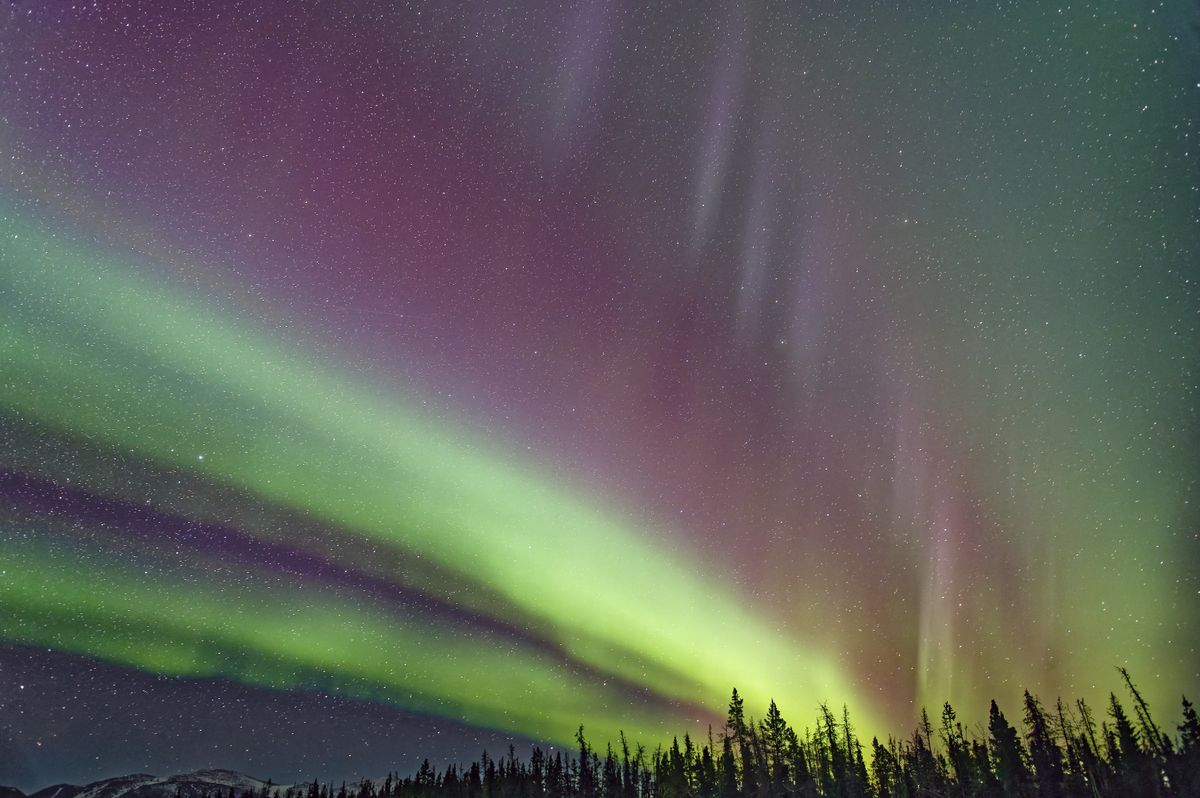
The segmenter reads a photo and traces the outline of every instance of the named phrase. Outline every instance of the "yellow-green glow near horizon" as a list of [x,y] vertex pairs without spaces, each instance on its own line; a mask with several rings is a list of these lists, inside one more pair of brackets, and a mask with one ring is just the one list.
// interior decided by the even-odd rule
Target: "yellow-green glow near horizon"
[[[334,685],[346,693],[563,743],[580,722],[611,738],[619,727],[649,737],[674,733],[703,706],[718,717],[732,685],[758,705],[772,698],[806,716],[822,701],[854,701],[854,689],[817,642],[788,641],[697,563],[668,552],[660,538],[607,515],[546,473],[368,386],[171,286],[6,211],[0,279],[11,312],[0,323],[7,381],[0,408],[11,417],[145,460],[298,514],[376,548],[427,560],[456,579],[385,576],[482,619],[517,626],[547,645],[501,649],[469,627],[440,626],[420,617],[399,617],[318,587],[268,588],[254,585],[253,571],[225,580],[209,578],[199,563],[179,562],[186,574],[146,578],[114,552],[62,550],[31,544],[3,548],[0,636],[171,674],[226,677],[277,688]],[[615,684],[640,688],[677,706],[671,714],[641,708]],[[113,490],[129,502],[140,498],[99,469],[78,475],[92,490]],[[253,533],[287,542],[290,530],[265,526]],[[342,561],[348,570],[373,568],[353,550]],[[578,666],[617,678],[613,686],[579,675]],[[5,518],[9,535],[38,520]],[[194,504],[189,510],[200,519],[221,511]],[[860,709],[861,726],[878,728]]]

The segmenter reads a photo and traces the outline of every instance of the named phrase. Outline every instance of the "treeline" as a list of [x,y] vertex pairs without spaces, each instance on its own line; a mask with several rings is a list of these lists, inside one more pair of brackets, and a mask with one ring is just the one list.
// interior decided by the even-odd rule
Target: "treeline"
[[[528,761],[518,760],[512,748],[499,760],[485,754],[467,767],[451,765],[443,772],[434,771],[427,759],[414,776],[336,786],[314,782],[305,788],[291,787],[276,793],[282,798],[814,798],[910,798],[944,796],[987,798],[1004,796],[1073,798],[1117,796],[1200,798],[1200,726],[1194,706],[1184,697],[1182,721],[1173,735],[1156,724],[1145,701],[1125,671],[1120,670],[1129,694],[1129,711],[1113,693],[1102,720],[1084,701],[1047,707],[1026,691],[1019,726],[1014,726],[992,701],[985,735],[970,736],[948,702],[936,723],[925,712],[911,737],[861,744],[845,708],[838,714],[821,705],[814,725],[801,732],[785,721],[773,700],[761,722],[747,717],[742,700],[734,689],[725,726],[715,738],[711,729],[703,741],[685,737],[651,751],[621,738],[600,752],[587,741],[581,726],[574,755],[534,748]],[[250,794],[238,796],[232,791],[209,798],[267,798]]]

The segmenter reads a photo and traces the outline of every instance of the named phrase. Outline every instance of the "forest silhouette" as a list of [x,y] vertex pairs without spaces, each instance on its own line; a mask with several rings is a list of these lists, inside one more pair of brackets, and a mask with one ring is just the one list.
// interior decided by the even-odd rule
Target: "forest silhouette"
[[1061,798],[1119,796],[1200,797],[1200,722],[1192,702],[1182,698],[1182,720],[1171,734],[1156,723],[1147,704],[1124,668],[1119,670],[1128,692],[1129,711],[1113,693],[1102,719],[1083,700],[1048,707],[1025,691],[1021,718],[1015,726],[992,700],[985,733],[970,735],[948,702],[935,722],[924,710],[911,737],[860,742],[846,708],[838,713],[821,704],[814,723],[800,732],[785,720],[773,700],[761,721],[750,718],[736,689],[732,693],[725,728],[699,742],[686,735],[652,751],[621,736],[602,752],[591,746],[580,726],[573,754],[534,747],[528,760],[518,760],[513,747],[499,759],[485,753],[469,766],[451,765],[441,772],[425,760],[415,775],[336,786],[315,780],[311,785],[262,789],[261,794],[218,791],[203,798],[715,798],[875,798],[1049,796]]

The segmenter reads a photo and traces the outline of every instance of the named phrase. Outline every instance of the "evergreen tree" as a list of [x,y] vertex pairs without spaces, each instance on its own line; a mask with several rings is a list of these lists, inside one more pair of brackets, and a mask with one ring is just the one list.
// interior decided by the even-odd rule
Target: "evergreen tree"
[[1105,792],[1111,779],[1111,772],[1108,768],[1096,736],[1095,722],[1089,707],[1083,700],[1076,700],[1076,707],[1079,713],[1081,731],[1078,736],[1078,747],[1083,772],[1092,794]]
[[826,708],[822,704],[815,731],[809,733],[806,729],[806,750],[811,754],[810,765],[814,780],[817,785],[818,794],[824,796],[834,796],[836,787],[831,758],[824,726],[827,719],[831,721]]
[[1171,783],[1182,798],[1200,798],[1200,720],[1193,705],[1186,697],[1182,697],[1183,721],[1178,727],[1180,734],[1179,745],[1171,760],[1169,772]]
[[689,793],[694,789],[699,765],[696,748],[688,733],[685,732],[684,738],[683,759],[683,772],[684,782]]
[[619,734],[619,738],[622,754],[621,776],[622,786],[622,798],[636,798],[637,786],[633,771],[633,762],[631,761],[629,745],[623,730]]
[[722,738],[722,752],[719,762],[718,772],[719,790],[719,798],[738,798],[739,794],[737,765],[734,757],[732,739],[727,733]]
[[603,766],[602,787],[602,795],[606,798],[621,798],[623,787],[620,765],[611,745],[608,743]]
[[1184,755],[1200,752],[1200,720],[1194,706],[1184,695],[1182,701],[1184,721],[1179,726],[1181,743],[1180,750]]
[[649,769],[644,766],[645,758],[645,748],[639,743],[636,747],[633,762],[633,767],[635,772],[640,774],[639,781],[640,785],[638,791],[640,798],[651,798],[653,790],[653,785]]
[[1171,745],[1169,738],[1159,730],[1153,719],[1148,705],[1134,684],[1126,668],[1121,667],[1117,668],[1134,700],[1135,713],[1137,717],[1141,731],[1141,737],[1148,755],[1157,758],[1163,758],[1170,753]]
[[596,798],[595,773],[592,761],[591,750],[584,735],[584,727],[580,725],[576,734],[579,754],[578,764],[579,770],[577,785],[577,795],[581,798]]
[[666,751],[660,754],[656,768],[656,774],[657,792],[660,798],[686,798],[689,791],[686,774],[685,758],[679,747],[678,738],[674,738],[671,747]]
[[460,793],[459,786],[459,777],[455,765],[451,764],[447,768],[441,779],[440,786],[440,795],[444,798],[452,798]]
[[[1127,673],[1121,673],[1133,697],[1133,718],[1111,693],[1108,721],[1098,726],[1085,702],[1057,703],[1049,714],[1032,694],[1025,693],[1026,751],[1020,734],[991,701],[986,739],[970,739],[951,704],[944,704],[937,736],[925,711],[910,741],[890,739],[886,746],[873,738],[868,752],[855,734],[846,708],[840,721],[822,704],[815,730],[805,730],[803,739],[785,722],[773,701],[761,723],[747,718],[740,696],[734,693],[728,725],[718,754],[710,727],[706,744],[698,744],[687,734],[648,757],[640,743],[632,755],[630,742],[621,733],[619,747],[607,742],[602,757],[578,730],[578,756],[533,747],[528,760],[520,760],[513,745],[498,761],[484,753],[465,768],[453,763],[438,771],[427,758],[410,778],[388,774],[381,784],[364,779],[349,789],[315,781],[300,787],[215,790],[210,798],[509,798],[929,798],[952,795],[967,798],[1123,797],[1200,798],[1200,722],[1195,707],[1184,697],[1178,742],[1161,732]],[[209,798],[209,793],[180,786],[176,798]]]
[[935,756],[933,748],[933,729],[924,707],[921,712],[921,721],[903,758],[913,787],[920,794],[946,795],[949,790],[944,761]]
[[843,744],[847,757],[847,769],[843,791],[847,798],[865,798],[869,783],[869,779],[860,743],[854,733],[849,717],[848,708],[844,704],[842,726]]
[[757,791],[756,769],[750,743],[749,727],[746,722],[743,699],[739,695],[735,687],[732,691],[727,717],[727,734],[731,735],[735,742],[741,780],[740,793],[745,796],[753,796]]
[[1057,733],[1062,742],[1064,761],[1063,790],[1067,796],[1083,796],[1089,792],[1088,786],[1090,777],[1085,757],[1085,750],[1088,745],[1088,741],[1077,725],[1070,711],[1060,698],[1056,703],[1055,719],[1057,726]]
[[852,777],[847,793],[852,798],[867,798],[870,794],[870,780],[860,741],[855,736],[852,743],[854,754],[853,760]]
[[[483,798],[483,790],[481,769],[479,762],[474,762],[471,766],[467,777],[466,792],[467,798]],[[561,791],[559,794],[551,793],[549,798],[563,798]]]
[[733,688],[727,716],[727,733],[733,735],[735,739],[740,741],[741,737],[746,731],[744,707],[744,700],[740,698],[737,689]]
[[829,764],[827,784],[825,788],[825,795],[844,796],[848,771],[847,752],[842,749],[837,723],[827,705],[820,704],[820,722]]
[[774,795],[786,791],[788,774],[787,753],[787,734],[788,728],[775,702],[772,698],[766,716],[761,725],[761,736],[767,764],[768,782]]
[[1150,781],[1150,766],[1148,754],[1143,749],[1136,730],[1115,694],[1110,693],[1110,706],[1109,713],[1113,723],[1109,744],[1109,757],[1114,773],[1114,784],[1120,791],[1129,791],[1136,790],[1138,786]]
[[1038,699],[1025,690],[1024,694],[1026,733],[1030,755],[1040,796],[1060,796],[1063,779],[1063,759],[1061,750],[1054,738],[1050,723]]
[[900,781],[899,762],[888,749],[879,743],[878,738],[872,738],[872,773],[878,798],[896,798],[896,789]]
[[1010,725],[994,700],[990,704],[989,719],[989,730],[993,765],[996,777],[1006,795],[1019,795],[1030,780],[1030,775],[1017,730]]
[[502,773],[496,762],[488,757],[485,750],[483,757],[484,789],[486,798],[505,798],[501,787]]
[[973,739],[970,743],[971,749],[972,769],[976,780],[973,789],[965,794],[979,796],[983,798],[991,798],[1002,794],[1000,784],[991,768],[990,753],[985,742]]
[[752,798],[757,795],[759,787],[758,770],[758,763],[755,748],[749,727],[748,727],[740,742],[738,754],[742,779],[741,788],[741,794],[747,798]]
[[711,745],[711,728],[709,745],[703,747],[697,772],[696,786],[695,791],[700,798],[716,798],[718,786],[716,766],[712,756]]
[[539,798],[545,793],[545,783],[546,759],[545,754],[540,747],[535,746],[531,754],[529,772],[532,794]]
[[754,775],[753,784],[750,794],[765,798],[770,792],[770,783],[764,745],[759,732],[760,724],[752,719],[747,724],[748,749]]
[[[556,752],[555,757],[548,760],[546,768],[546,798],[566,798],[567,788],[561,752]],[[478,768],[473,765],[472,770],[475,779],[478,780]]]
[[816,796],[816,785],[811,773],[807,755],[794,729],[789,726],[786,730],[785,737],[786,754],[789,767],[789,786],[798,796]]
[[974,770],[974,759],[956,714],[950,703],[946,702],[943,707],[941,732],[951,770],[958,787],[958,794],[964,796],[970,795],[975,791],[977,779]]

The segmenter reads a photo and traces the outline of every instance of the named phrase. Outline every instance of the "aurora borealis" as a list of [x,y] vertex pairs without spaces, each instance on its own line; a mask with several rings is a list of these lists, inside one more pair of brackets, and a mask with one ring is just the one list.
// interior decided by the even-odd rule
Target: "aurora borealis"
[[[283,781],[354,778],[514,740],[568,745],[580,723],[601,744],[621,731],[648,744],[720,724],[733,685],[758,715],[771,697],[801,727],[821,703],[846,704],[867,734],[904,731],[921,707],[949,700],[973,723],[992,697],[1013,706],[1022,689],[1095,701],[1116,686],[1115,666],[1129,667],[1153,705],[1200,689],[1200,518],[1197,513],[1200,48],[1195,4],[881,6],[852,3],[394,3],[145,2],[8,4],[0,13],[0,783],[29,787],[135,771],[231,766]],[[367,721],[397,730],[387,745],[363,742]]]

